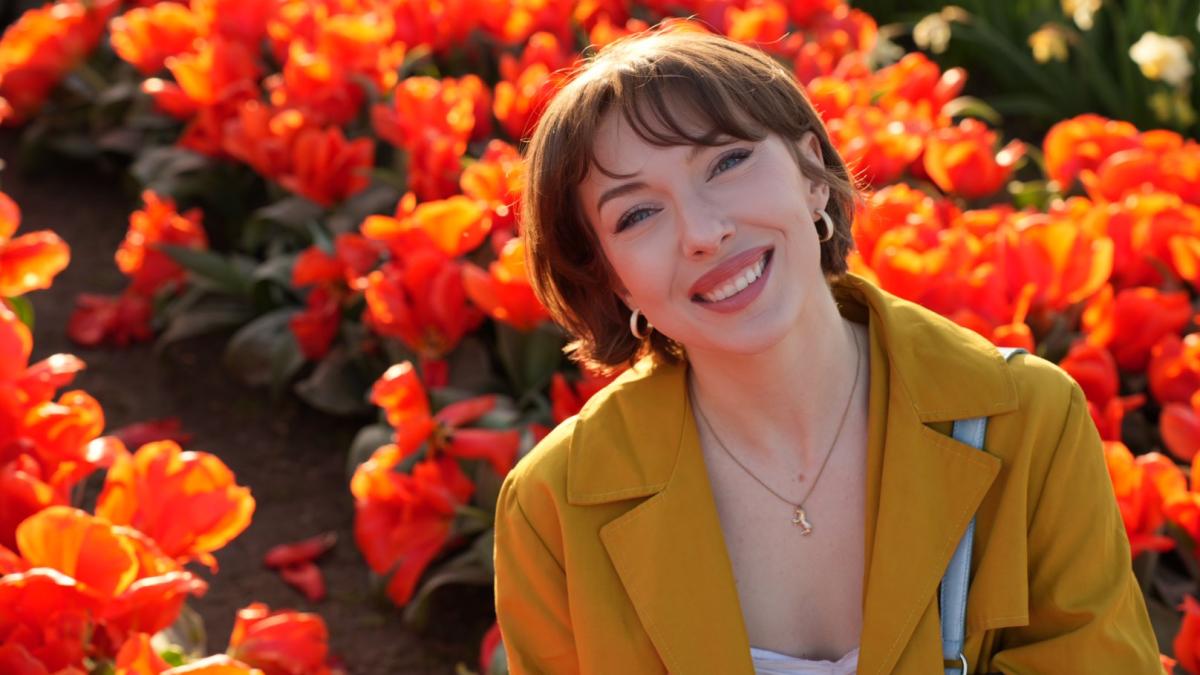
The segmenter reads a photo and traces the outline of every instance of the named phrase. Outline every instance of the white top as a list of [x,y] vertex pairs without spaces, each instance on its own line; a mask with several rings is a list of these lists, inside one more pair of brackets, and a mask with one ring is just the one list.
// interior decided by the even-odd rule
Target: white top
[[836,661],[799,659],[791,656],[751,646],[751,654],[756,674],[761,675],[854,675],[857,667],[859,649],[855,648]]

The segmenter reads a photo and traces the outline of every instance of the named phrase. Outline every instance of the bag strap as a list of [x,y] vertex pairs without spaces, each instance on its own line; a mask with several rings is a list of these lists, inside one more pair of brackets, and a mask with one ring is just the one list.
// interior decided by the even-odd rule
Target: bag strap
[[[965,640],[965,619],[972,544],[975,526],[975,519],[973,515],[950,561],[942,581],[940,593],[941,625],[944,664],[954,663],[944,669],[945,675],[969,675],[969,665],[962,651]],[[954,421],[952,433],[954,439],[982,450],[987,426],[987,416]],[[998,348],[1006,362],[1015,354],[1028,352],[1019,348]]]

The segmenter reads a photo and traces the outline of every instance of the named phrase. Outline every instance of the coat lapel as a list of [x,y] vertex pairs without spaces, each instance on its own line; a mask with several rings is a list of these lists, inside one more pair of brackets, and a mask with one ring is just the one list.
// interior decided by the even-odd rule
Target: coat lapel
[[729,558],[694,425],[686,424],[675,472],[664,490],[601,528],[600,536],[641,621],[670,673],[708,673],[749,674],[753,672],[747,635]]
[[[866,489],[864,616],[858,673],[893,673],[922,615],[936,599],[936,588],[956,545],[1000,469],[1000,460],[931,429],[926,423],[1007,412],[1016,408],[1015,387],[997,351],[981,338],[936,324],[937,318],[852,276],[834,289],[844,314],[862,322],[869,314],[871,331],[871,432]],[[569,452],[567,501],[578,506],[648,497],[601,527],[599,536],[639,619],[667,668],[673,673],[753,674],[748,640],[731,565],[687,396],[685,365],[667,365],[647,359],[592,398],[580,413]]]

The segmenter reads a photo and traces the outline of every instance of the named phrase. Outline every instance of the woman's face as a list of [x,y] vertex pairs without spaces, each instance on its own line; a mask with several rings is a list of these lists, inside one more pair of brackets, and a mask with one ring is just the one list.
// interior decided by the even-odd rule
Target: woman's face
[[[628,176],[614,179],[592,166],[578,190],[583,210],[621,284],[617,292],[631,308],[639,308],[655,329],[683,344],[691,355],[699,350],[749,355],[768,349],[801,325],[811,298],[828,290],[820,264],[820,246],[814,222],[815,210],[826,207],[828,187],[803,176],[784,140],[772,134],[757,143],[732,139],[715,147],[691,146],[658,147],[640,138],[619,113],[612,112],[602,121],[595,143],[596,160],[610,172]],[[818,139],[810,132],[799,142],[799,148],[812,162],[821,163]]]

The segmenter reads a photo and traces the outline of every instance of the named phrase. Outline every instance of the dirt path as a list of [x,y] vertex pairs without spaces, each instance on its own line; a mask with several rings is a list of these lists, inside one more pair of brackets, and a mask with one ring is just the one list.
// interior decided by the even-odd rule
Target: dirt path
[[[354,675],[453,673],[458,661],[475,670],[479,642],[492,620],[490,587],[440,590],[428,632],[419,635],[400,623],[399,611],[376,599],[370,588],[365,565],[352,540],[353,505],[346,485],[345,457],[350,440],[363,421],[329,417],[309,409],[292,396],[273,404],[267,393],[239,386],[220,364],[225,335],[187,340],[157,358],[149,344],[118,350],[79,348],[67,340],[64,328],[78,292],[116,294],[125,284],[112,259],[135,203],[116,176],[70,168],[47,175],[21,175],[15,161],[16,135],[7,130],[0,132],[0,157],[10,164],[0,176],[0,187],[19,203],[24,215],[21,232],[46,228],[56,231],[72,248],[72,261],[50,290],[32,293],[36,314],[34,361],[59,352],[74,353],[89,364],[73,386],[87,391],[103,405],[109,429],[160,417],[177,416],[194,439],[187,447],[218,454],[253,492],[258,506],[251,528],[217,555],[221,567],[205,597],[190,603],[205,618],[210,652],[224,651],[237,609],[257,599],[275,608],[292,608],[320,612],[330,627],[332,647]],[[328,530],[338,531],[339,544],[320,564],[329,587],[329,598],[313,606],[260,564],[263,553],[271,546]]]

